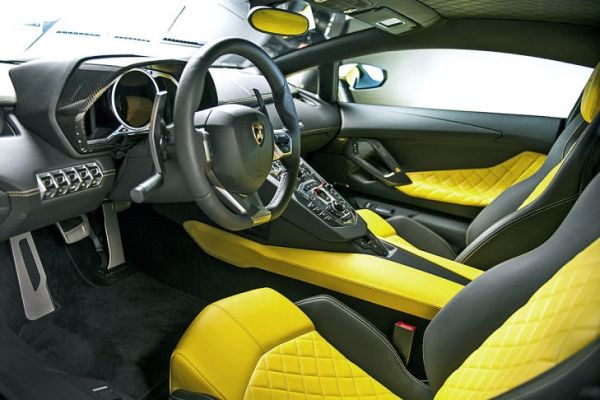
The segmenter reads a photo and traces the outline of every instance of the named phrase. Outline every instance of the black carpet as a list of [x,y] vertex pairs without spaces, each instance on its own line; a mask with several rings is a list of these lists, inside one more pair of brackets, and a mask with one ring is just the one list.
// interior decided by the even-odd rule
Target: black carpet
[[191,321],[206,304],[194,298],[172,289],[141,273],[136,273],[108,287],[91,286],[75,288],[69,302],[62,301],[58,310],[40,319],[23,326],[19,336],[58,367],[74,374],[102,379],[109,382],[136,399],[155,392],[157,387],[165,388],[169,366],[169,357],[179,338]]
[[[49,288],[56,306],[56,311],[34,322],[27,321],[23,314],[14,273],[0,275],[0,289],[9,296],[0,303],[0,311],[23,340],[58,369],[81,376],[86,376],[106,381],[136,399],[166,398],[170,354],[180,337],[197,313],[210,302],[248,290],[266,286],[274,288],[294,301],[318,294],[332,294],[368,318],[390,337],[394,322],[400,319],[420,327],[419,338],[427,321],[305,283],[257,269],[236,268],[206,254],[194,243],[181,226],[158,214],[149,207],[133,207],[120,215],[126,258],[130,269],[138,271],[108,286],[94,278],[100,262],[90,240],[66,247],[53,226],[32,233],[47,275]],[[410,367],[417,375],[422,375],[421,357],[412,357]],[[0,249],[0,261],[10,261],[5,243]],[[418,338],[415,343],[417,353],[420,342]]]

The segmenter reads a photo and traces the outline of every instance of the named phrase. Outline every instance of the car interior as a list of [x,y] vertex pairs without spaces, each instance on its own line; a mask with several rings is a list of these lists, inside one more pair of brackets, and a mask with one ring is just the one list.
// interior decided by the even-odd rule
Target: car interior
[[0,44],[0,399],[183,400],[600,399],[600,3],[591,0],[507,1],[477,0],[182,0],[159,9],[125,2],[66,4],[35,6],[28,0],[17,8],[25,16],[0,18],[0,32],[10,44]]

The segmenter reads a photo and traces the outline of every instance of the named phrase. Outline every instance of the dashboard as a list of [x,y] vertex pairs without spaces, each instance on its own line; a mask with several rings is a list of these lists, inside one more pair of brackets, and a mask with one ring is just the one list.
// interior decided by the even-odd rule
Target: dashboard
[[[0,241],[12,236],[95,210],[105,201],[131,201],[129,191],[153,173],[147,138],[150,114],[155,95],[160,91],[167,91],[167,102],[163,116],[164,125],[171,128],[173,141],[177,141],[177,129],[173,125],[174,104],[180,78],[186,64],[186,60],[125,56],[99,56],[66,60],[40,59],[16,65],[0,63]],[[279,130],[282,126],[273,103],[269,87],[263,76],[250,69],[224,68],[210,68],[197,110],[233,103],[258,108],[258,102],[252,90],[258,89],[264,99],[273,127]],[[313,94],[291,87],[292,93],[301,123],[302,147],[305,151],[315,150],[330,142],[339,130],[341,122],[338,107],[323,101]],[[192,200],[175,157],[172,153],[166,163],[167,174],[163,187],[152,196],[152,202],[178,203]]]

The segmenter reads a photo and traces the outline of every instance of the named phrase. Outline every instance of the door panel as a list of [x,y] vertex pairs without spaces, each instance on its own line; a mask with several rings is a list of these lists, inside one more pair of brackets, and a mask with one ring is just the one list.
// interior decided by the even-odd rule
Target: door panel
[[412,171],[473,168],[484,167],[498,164],[523,151],[532,151],[546,154],[557,137],[562,120],[553,118],[544,117],[410,108],[345,103],[339,106],[342,118],[341,137],[358,137],[378,139],[397,159],[405,169]]
[[[507,187],[529,176],[543,161],[543,155],[547,153],[555,140],[562,126],[563,120],[556,118],[458,111],[438,110],[345,103],[340,105],[342,125],[339,137],[323,150],[313,156],[312,164],[331,181],[344,186],[353,191],[403,204],[468,218],[472,218],[487,204]],[[401,172],[396,171],[394,182],[408,178],[407,185],[416,180],[430,181],[432,176],[442,182],[459,174],[468,178],[463,182],[456,182],[455,187],[465,187],[467,183],[477,186],[471,179],[480,180],[479,185],[484,184],[493,189],[483,201],[462,201],[450,197],[443,200],[441,196],[423,195],[427,190],[413,190],[399,188],[383,179],[376,179],[372,173],[352,160],[352,153],[357,154],[356,143],[363,139],[376,140],[398,165]],[[389,161],[375,152],[364,154],[359,154],[384,174],[392,176],[393,172]],[[491,175],[482,177],[471,173],[474,168],[490,170],[478,170]],[[488,181],[493,177],[498,180],[498,187]],[[469,170],[451,173],[448,170]],[[508,172],[506,177],[500,172]]]

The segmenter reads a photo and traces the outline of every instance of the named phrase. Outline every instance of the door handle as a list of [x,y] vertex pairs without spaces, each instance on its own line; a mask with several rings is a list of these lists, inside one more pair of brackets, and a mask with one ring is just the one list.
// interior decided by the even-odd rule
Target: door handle
[[[356,165],[373,177],[388,186],[400,186],[412,183],[410,179],[402,170],[401,166],[379,141],[370,139],[352,139],[346,148],[346,156]],[[367,160],[377,158],[381,166],[377,166]]]

